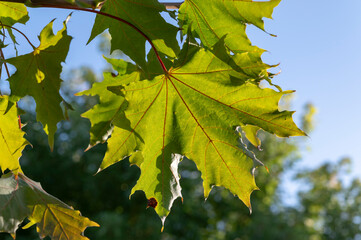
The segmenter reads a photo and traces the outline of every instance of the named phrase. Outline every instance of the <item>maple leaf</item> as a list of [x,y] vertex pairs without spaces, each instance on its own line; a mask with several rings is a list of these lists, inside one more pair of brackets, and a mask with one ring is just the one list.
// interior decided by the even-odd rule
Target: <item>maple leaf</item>
[[235,53],[248,52],[254,52],[260,54],[264,51],[252,45],[246,34],[246,24],[252,24],[261,29],[264,30],[264,23],[262,19],[264,17],[271,18],[274,6],[275,7],[279,4],[280,0],[275,0],[260,2],[248,0],[235,1],[233,0],[226,0],[222,1],[216,0],[210,0],[206,1],[200,0],[185,0],[179,10],[179,17],[180,23],[185,34],[191,29],[201,40],[204,45],[208,47],[213,47],[218,41],[224,37],[225,44],[229,50]]
[[[10,26],[15,25],[13,24],[20,23],[25,24],[29,19],[27,9],[24,5],[20,3],[0,2],[0,27],[6,29],[8,32],[11,40],[14,44],[15,49],[16,51],[16,47],[15,44],[17,44],[15,36],[12,31],[12,28],[8,27],[7,26]],[[0,40],[1,45],[3,45],[4,44],[2,40]],[[3,32],[0,32],[1,35],[3,35]],[[8,25],[4,26],[2,25]]]
[[3,172],[7,169],[14,172],[22,172],[20,167],[19,160],[20,157],[24,148],[28,143],[23,137],[25,133],[19,129],[17,108],[13,105],[5,115],[5,112],[8,106],[8,96],[0,96],[0,151],[1,155],[0,160],[0,168]]
[[[178,165],[184,156],[195,162],[202,174],[204,193],[206,199],[213,186],[224,186],[241,199],[250,208],[250,194],[257,188],[252,171],[254,164],[253,154],[248,151],[240,140],[238,130],[239,126],[249,126],[246,132],[251,135],[256,133],[251,129],[262,129],[283,137],[305,134],[292,122],[292,112],[284,111],[278,112],[278,103],[281,97],[290,91],[280,92],[270,89],[261,89],[254,81],[255,76],[261,77],[267,66],[257,64],[249,57],[249,53],[237,54],[233,56],[229,56],[221,44],[211,51],[188,44],[180,55],[180,59],[168,73],[156,77],[152,80],[135,81],[122,85],[122,91],[118,94],[121,99],[125,98],[127,106],[121,115],[117,115],[112,122],[114,129],[108,143],[108,149],[99,170],[100,171],[130,155],[130,164],[136,164],[141,170],[140,178],[132,191],[143,190],[161,218],[163,223],[175,199],[181,196],[181,187],[179,183]],[[240,68],[240,64],[245,67],[236,72],[233,67]],[[228,63],[224,61],[223,56],[227,56]]]
[[18,227],[28,215],[29,215],[30,211],[26,205],[26,201],[23,201],[25,197],[25,192],[18,190],[23,188],[19,186],[17,181],[12,177],[11,178],[9,173],[8,175],[3,175],[0,179],[0,232],[6,232],[10,233],[15,240],[15,234]]
[[16,23],[21,23],[25,24],[28,20],[29,18],[27,10],[24,4],[18,3],[0,2],[0,22],[3,24],[8,25],[10,26],[15,24]]
[[[159,63],[155,56],[154,52],[149,52],[147,66],[150,69],[154,69],[155,71],[151,73],[147,73],[133,64],[120,59],[104,58],[112,65],[113,69],[117,71],[117,75],[109,72],[103,72],[104,80],[98,83],[94,83],[91,89],[75,94],[78,96],[86,95],[95,96],[99,96],[99,104],[96,104],[93,108],[82,114],[83,117],[91,119],[90,140],[89,148],[88,149],[99,143],[104,143],[108,138],[112,132],[113,120],[115,120],[117,116],[123,114],[123,110],[127,107],[123,105],[124,101],[123,97],[119,95],[120,91],[119,86],[133,82],[151,78],[153,76],[161,75],[163,71],[159,64]],[[164,61],[166,66],[170,66],[172,64],[168,61]]]
[[33,181],[21,173],[16,177],[10,173],[2,176],[0,180],[0,232],[9,232],[14,236],[19,224],[27,217],[31,220],[24,228],[37,224],[37,230],[41,238],[49,236],[53,239],[63,240],[78,239],[86,240],[87,238],[82,235],[85,229],[88,227],[100,226],[98,224],[80,215],[80,212],[75,210],[59,200],[45,192],[41,187],[39,183]]
[[[125,1],[121,0],[107,0],[102,7],[101,11],[107,13],[125,20],[132,24],[149,37],[158,51],[170,57],[174,58],[179,50],[179,46],[176,37],[178,30],[179,29],[168,23],[161,17],[160,12],[166,11],[165,7],[157,1],[151,0],[129,0]],[[92,31],[89,42],[105,30],[109,28],[109,31],[112,37],[111,44],[111,52],[117,49],[120,49],[147,72],[145,44],[146,40],[142,35],[133,28],[123,23],[101,15],[97,15]]]
[[116,91],[119,86],[123,84],[127,84],[134,81],[138,81],[142,78],[143,72],[134,65],[121,59],[112,59],[106,58],[107,61],[112,64],[113,68],[118,72],[117,76],[109,72],[104,72],[104,80],[98,83],[94,83],[91,89],[75,94],[78,96],[87,95],[100,97],[99,103],[92,108],[81,116],[83,117],[91,119],[90,140],[89,148],[99,143],[105,142],[111,133],[113,120],[115,119],[117,115],[122,114],[124,98],[116,94]]
[[[112,38],[111,50],[120,49],[139,66],[121,60],[107,59],[118,73],[118,77],[106,72],[103,82],[94,84],[92,88],[77,95],[99,96],[99,103],[82,115],[92,120],[90,146],[108,141],[107,151],[99,171],[127,157],[131,164],[137,165],[142,172],[132,192],[143,190],[148,199],[148,207],[154,208],[164,222],[175,199],[182,196],[178,166],[184,157],[194,161],[202,175],[205,199],[207,198],[213,186],[225,186],[251,209],[250,194],[257,189],[253,173],[260,163],[244,142],[245,137],[257,147],[260,143],[256,132],[261,129],[282,137],[305,135],[292,121],[292,112],[278,110],[278,103],[282,96],[291,92],[258,87],[259,83],[273,76],[266,71],[272,66],[263,63],[261,57],[263,50],[251,44],[246,34],[246,24],[252,24],[264,31],[263,17],[271,18],[273,9],[281,0],[272,0],[264,2],[223,0],[185,0],[179,11],[179,19],[183,32],[188,38],[180,54],[176,36],[178,28],[166,23],[160,14],[166,9],[156,0],[107,0],[96,19],[89,41],[108,28]],[[0,140],[8,152],[4,161],[0,163],[1,170],[10,168],[13,172],[0,178],[0,231],[8,231],[14,236],[19,223],[27,216],[30,222],[26,227],[36,224],[41,238],[49,236],[55,239],[88,239],[81,235],[86,227],[97,225],[54,197],[45,192],[38,183],[15,171],[20,168],[18,159],[25,144],[22,131],[17,129],[18,142],[10,138],[15,145],[10,145],[4,135]],[[33,96],[37,105],[37,119],[43,124],[52,149],[57,123],[64,117],[59,103],[64,100],[59,95],[61,63],[65,61],[71,39],[66,32],[66,26],[54,36],[51,21],[40,34],[40,44],[32,53],[7,60],[17,68],[17,72],[9,78],[12,93],[10,100],[0,101],[0,111],[8,112],[0,118],[8,118],[5,122],[15,119],[13,103],[26,95]],[[3,17],[4,21],[26,21],[26,16],[17,15],[9,10]],[[153,48],[146,57],[146,39]],[[200,44],[193,38],[192,34],[201,40]],[[0,12],[7,8],[0,5]]]
[[55,36],[52,29],[53,21],[51,21],[42,31],[39,36],[40,44],[34,51],[28,54],[9,59],[6,61],[15,66],[17,70],[8,80],[10,83],[11,93],[10,100],[14,102],[27,95],[32,96],[35,100],[36,104],[37,120],[43,124],[45,132],[47,133],[50,147],[53,148],[54,142],[54,135],[57,129],[56,125],[60,120],[64,119],[63,113],[60,104],[63,100],[59,92],[61,82],[60,75],[62,69],[61,62],[64,62],[67,55],[72,37],[67,35],[66,26],[64,21],[64,27]]

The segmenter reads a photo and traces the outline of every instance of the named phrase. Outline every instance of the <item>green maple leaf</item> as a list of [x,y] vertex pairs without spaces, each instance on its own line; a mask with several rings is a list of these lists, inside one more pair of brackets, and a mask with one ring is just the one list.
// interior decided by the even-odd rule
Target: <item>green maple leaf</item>
[[185,0],[179,10],[179,20],[185,34],[191,29],[201,40],[204,45],[208,47],[214,46],[219,40],[223,38],[228,49],[235,53],[245,52],[246,51],[260,54],[264,51],[255,46],[252,46],[246,34],[246,24],[252,24],[261,29],[264,30],[264,23],[262,19],[264,17],[271,18],[274,7],[275,7],[279,4],[280,0],[274,0],[262,2],[258,2],[249,0],[239,0],[241,1],[227,0],[222,1],[216,0],[210,0],[206,1],[200,0]]
[[[24,5],[20,3],[0,2],[0,27],[2,27],[1,24],[8,25],[6,26],[11,26],[17,23],[20,23],[25,24],[29,19],[27,9]],[[4,27],[8,32],[11,39],[14,44],[14,47],[16,43],[17,45],[16,39],[13,33],[11,28],[4,26]],[[1,40],[0,39],[0,43],[3,44]],[[16,46],[15,49],[16,51]]]
[[37,225],[37,230],[41,238],[49,236],[53,239],[65,240],[76,239],[80,239],[84,240],[89,239],[82,235],[84,231],[87,227],[99,226],[98,224],[80,215],[80,212],[75,210],[59,200],[45,192],[41,187],[39,183],[35,182],[24,175],[20,173],[16,178],[13,174],[3,175],[0,180],[0,232],[8,232],[14,236],[19,224],[28,216],[30,222],[23,228],[27,228],[35,224]]
[[134,65],[121,59],[110,59],[106,58],[107,61],[112,64],[113,68],[118,72],[117,76],[109,72],[104,72],[104,80],[99,83],[94,83],[91,89],[78,93],[77,96],[86,95],[94,96],[98,95],[100,97],[99,104],[96,105],[91,109],[82,115],[83,117],[91,119],[90,140],[89,148],[99,143],[102,143],[106,141],[111,132],[113,120],[119,115],[123,113],[124,104],[123,106],[124,98],[116,94],[118,88],[120,92],[119,86],[123,84],[127,84],[131,82],[140,80],[143,72]]
[[0,19],[1,23],[6,25],[10,25],[10,26],[16,23],[21,23],[25,24],[28,20],[29,18],[28,14],[27,9],[24,5],[25,4],[18,3],[0,2]]
[[[90,140],[89,148],[90,148],[99,143],[104,143],[108,138],[112,131],[113,124],[112,123],[116,118],[121,116],[126,105],[123,105],[124,101],[123,97],[119,95],[120,91],[119,86],[154,76],[162,74],[163,70],[160,66],[158,61],[155,57],[153,51],[148,54],[149,63],[147,61],[147,67],[156,71],[152,73],[146,73],[141,69],[134,65],[121,59],[115,59],[105,58],[117,72],[117,76],[113,73],[107,72],[104,73],[104,80],[99,83],[94,83],[91,89],[75,94],[78,96],[84,95],[99,96],[99,103],[81,116],[86,118],[91,119]],[[166,66],[170,66],[171,62],[165,62]]]
[[72,37],[67,35],[66,27],[64,22],[64,28],[54,35],[52,30],[53,20],[43,29],[39,37],[40,41],[40,45],[31,53],[6,60],[7,62],[15,66],[17,70],[8,80],[10,83],[11,93],[10,100],[14,102],[27,95],[32,96],[35,100],[36,104],[37,120],[43,124],[45,130],[48,135],[49,145],[53,149],[54,141],[54,135],[57,129],[56,123],[64,119],[63,113],[60,104],[63,100],[59,92],[61,82],[60,75],[62,68],[61,63],[64,62],[67,55]]
[[0,96],[0,168],[3,172],[8,169],[14,172],[21,172],[19,161],[21,155],[24,148],[28,143],[23,137],[25,133],[20,129],[18,121],[18,115],[16,107],[12,106],[6,114],[5,114],[8,104],[8,96]]
[[[165,7],[157,1],[153,0],[132,0],[128,1],[118,0],[107,0],[102,7],[101,11],[121,18],[129,22],[138,28],[149,37],[159,52],[171,57],[174,58],[179,50],[179,46],[176,37],[178,29],[172,25],[169,24],[161,17],[160,12],[165,11]],[[111,44],[111,51],[119,49],[129,56],[134,61],[146,71],[147,71],[146,61],[145,38],[139,33],[128,25],[105,16],[97,15],[89,41],[89,42],[105,30],[109,28],[109,31],[112,37]]]
[[[221,44],[213,51],[202,49],[192,45],[185,47],[179,60],[169,72],[169,74],[157,76],[152,80],[135,81],[123,86],[119,98],[125,98],[127,106],[122,115],[116,116],[112,123],[114,127],[111,137],[108,141],[108,149],[99,170],[102,170],[130,155],[130,162],[140,167],[141,175],[132,193],[138,190],[144,191],[149,201],[164,222],[175,199],[181,196],[181,188],[179,184],[178,164],[184,156],[195,162],[202,175],[205,198],[213,186],[224,186],[241,199],[250,208],[250,194],[257,188],[252,171],[254,164],[253,154],[248,151],[240,140],[239,127],[247,126],[246,131],[252,138],[255,132],[250,129],[262,129],[280,136],[285,137],[305,134],[292,122],[292,112],[284,111],[278,112],[278,103],[281,97],[289,92],[280,92],[270,89],[262,89],[254,82],[255,72],[259,72],[259,78],[265,70],[249,58],[249,53],[237,54],[232,57],[228,56],[228,63],[217,57],[227,55]],[[231,65],[240,68],[235,62],[245,67],[236,72]]]

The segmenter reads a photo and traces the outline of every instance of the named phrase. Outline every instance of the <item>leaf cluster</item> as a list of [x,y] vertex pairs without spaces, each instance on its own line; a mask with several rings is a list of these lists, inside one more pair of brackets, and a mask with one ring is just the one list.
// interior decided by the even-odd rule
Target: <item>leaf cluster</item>
[[[281,137],[306,135],[294,124],[291,111],[278,111],[281,97],[292,92],[259,87],[262,80],[268,81],[272,85],[272,74],[267,71],[273,66],[263,63],[261,56],[264,50],[252,45],[246,34],[246,27],[251,24],[264,31],[263,17],[271,18],[273,10],[281,0],[271,0],[266,2],[202,0],[185,0],[177,13],[169,13],[162,4],[153,0],[106,0],[99,12],[80,5],[70,8],[97,14],[89,41],[107,29],[111,35],[111,51],[120,50],[130,58],[132,62],[116,59],[106,59],[117,73],[104,73],[104,81],[93,84],[92,88],[77,95],[99,96],[99,103],[81,115],[91,121],[89,150],[97,144],[107,142],[107,150],[98,172],[129,157],[129,162],[139,167],[141,174],[130,194],[143,190],[148,200],[148,206],[154,208],[164,224],[175,200],[182,197],[178,165],[186,158],[194,162],[201,174],[206,199],[214,186],[223,186],[236,195],[251,209],[250,195],[257,188],[254,177],[255,168],[263,164],[247,146],[247,140],[257,148],[261,144],[256,133],[261,129]],[[55,239],[69,239],[67,231],[80,235],[87,226],[97,226],[94,222],[76,216],[80,213],[60,203],[43,197],[41,202],[27,203],[32,194],[38,196],[41,188],[23,174],[19,162],[22,150],[27,143],[22,136],[20,121],[17,127],[17,101],[26,96],[32,96],[36,103],[36,118],[42,125],[47,135],[50,148],[54,147],[54,137],[58,123],[66,118],[68,109],[74,109],[60,94],[62,64],[66,58],[72,37],[66,33],[67,19],[62,29],[54,35],[51,22],[45,26],[39,37],[40,43],[38,47],[29,42],[34,50],[27,54],[6,59],[1,49],[3,66],[10,64],[16,68],[16,72],[8,77],[11,90],[11,96],[1,98],[1,109],[3,113],[0,128],[3,143],[0,147],[5,148],[0,167],[3,172],[10,171],[8,175],[3,175],[0,189],[15,185],[0,204],[0,209],[13,209],[20,205],[19,210],[24,209],[10,228],[7,224],[12,214],[1,215],[0,231],[14,233],[19,223],[27,216],[31,224],[37,224],[40,236],[50,236]],[[13,31],[17,31],[27,39],[23,33],[12,26],[16,23],[24,23],[28,20],[25,4],[0,2],[0,12],[6,12],[0,17],[4,38],[8,34],[12,43],[17,44]],[[171,14],[178,22],[178,27],[168,23],[160,13]],[[20,186],[24,183],[30,193],[23,198]],[[42,3],[37,7],[53,7],[64,8],[53,3]],[[22,200],[13,203],[14,196]],[[71,230],[63,224],[74,227],[76,231]],[[182,39],[176,38],[179,32]],[[72,216],[69,220],[65,215]]]

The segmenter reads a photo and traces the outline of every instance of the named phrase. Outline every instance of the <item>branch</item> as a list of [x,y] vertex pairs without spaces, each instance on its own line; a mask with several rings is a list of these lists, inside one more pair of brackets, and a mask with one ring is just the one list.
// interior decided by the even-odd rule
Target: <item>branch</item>
[[[78,6],[78,5],[75,1],[67,0],[0,0],[0,2],[9,2],[22,3],[27,5],[28,6],[32,7],[36,7],[43,4],[48,4],[60,6],[64,7],[71,6]],[[96,4],[96,1],[92,0],[78,0],[78,3],[83,4],[85,5],[83,6],[87,6],[90,8],[98,8],[100,4]]]
[[[78,6],[75,0],[73,2],[70,0],[0,0],[0,2],[13,2],[27,4],[28,4],[28,6],[30,1],[30,5],[36,7],[37,6],[45,4],[49,4],[63,7],[74,6]],[[97,4],[98,1],[92,0],[78,0],[79,3],[84,4],[84,6],[88,6],[90,8],[96,9],[100,9],[104,1]],[[162,3],[167,9],[179,9],[181,3],[175,2],[166,2]]]

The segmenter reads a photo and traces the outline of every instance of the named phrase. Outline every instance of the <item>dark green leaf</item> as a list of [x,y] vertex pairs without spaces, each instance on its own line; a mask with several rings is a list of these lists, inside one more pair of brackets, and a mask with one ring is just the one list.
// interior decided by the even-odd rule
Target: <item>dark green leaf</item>
[[[178,29],[175,27],[165,22],[165,20],[161,17],[160,12],[165,11],[165,7],[156,0],[132,0],[128,1],[118,0],[107,0],[103,6],[101,11],[121,18],[129,22],[139,29],[151,39],[158,51],[170,57],[174,58],[179,50],[179,46],[176,37]],[[119,49],[127,55],[147,72],[145,44],[146,40],[139,32],[127,25],[114,19],[99,15],[96,18],[94,26],[89,41],[90,41],[105,30],[109,28],[109,31],[112,37],[111,44],[111,51]]]
[[35,100],[36,104],[37,120],[43,124],[45,130],[48,135],[49,143],[50,147],[53,148],[54,140],[54,135],[57,128],[56,124],[64,118],[60,104],[63,100],[59,92],[61,82],[60,75],[62,68],[61,63],[65,61],[69,49],[69,45],[72,38],[67,35],[66,27],[64,22],[64,28],[54,35],[52,28],[53,22],[50,22],[42,31],[39,37],[40,41],[40,45],[31,53],[7,60],[7,62],[15,66],[18,70],[7,80],[10,82],[11,92],[10,100],[14,102],[27,95],[32,96]]

